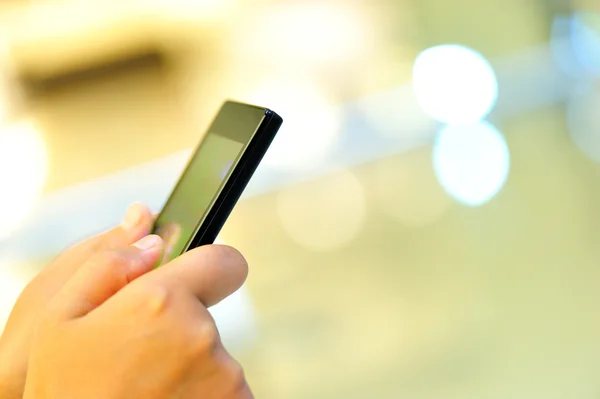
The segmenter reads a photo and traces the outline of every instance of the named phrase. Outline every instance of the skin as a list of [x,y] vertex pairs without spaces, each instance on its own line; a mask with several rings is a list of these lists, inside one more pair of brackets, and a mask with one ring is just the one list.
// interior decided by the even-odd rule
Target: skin
[[110,231],[67,250],[38,275],[26,288],[18,300],[0,339],[0,390],[2,399],[24,398],[41,399],[95,397],[115,399],[136,397],[153,398],[252,398],[241,367],[224,349],[214,322],[207,309],[239,288],[247,276],[247,262],[235,249],[223,246],[207,246],[191,251],[160,268],[154,269],[162,257],[164,244],[158,236],[147,236],[153,221],[152,215],[144,206],[137,204],[130,208],[123,224]]

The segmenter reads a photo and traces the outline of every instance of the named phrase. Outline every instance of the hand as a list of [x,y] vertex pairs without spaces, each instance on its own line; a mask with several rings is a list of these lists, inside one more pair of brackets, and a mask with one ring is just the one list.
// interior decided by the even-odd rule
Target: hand
[[23,291],[16,303],[0,338],[0,390],[2,399],[22,399],[33,329],[46,305],[75,273],[82,264],[95,253],[103,249],[127,246],[137,241],[149,233],[153,223],[153,217],[148,209],[140,204],[134,204],[129,209],[121,226],[84,242],[71,248],[58,257],[37,276],[33,279]]
[[160,268],[150,271],[165,244],[156,236],[149,236],[136,246],[99,252],[87,261],[49,304],[38,324],[32,347],[24,399],[77,399],[84,398],[127,399],[134,398],[157,399],[169,398],[242,399],[252,398],[241,367],[231,358],[222,345],[214,322],[207,309],[238,289],[246,278],[248,265],[236,250],[222,246],[205,246],[186,253]]

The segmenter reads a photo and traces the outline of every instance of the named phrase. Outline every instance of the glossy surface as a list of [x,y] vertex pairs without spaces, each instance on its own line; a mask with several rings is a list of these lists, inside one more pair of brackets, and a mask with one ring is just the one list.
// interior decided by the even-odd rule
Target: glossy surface
[[191,248],[212,242],[211,238],[202,238],[206,235],[216,236],[261,159],[278,128],[271,123],[274,118],[280,118],[270,111],[245,104],[230,102],[226,102],[218,113],[198,147],[192,155],[186,167],[158,217],[153,231],[166,241],[166,249],[164,262],[168,262]]

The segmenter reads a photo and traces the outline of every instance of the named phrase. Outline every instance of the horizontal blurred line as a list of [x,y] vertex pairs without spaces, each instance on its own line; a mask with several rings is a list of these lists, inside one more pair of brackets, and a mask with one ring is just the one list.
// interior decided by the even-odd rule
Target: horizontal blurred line
[[[168,157],[46,195],[27,225],[9,239],[0,243],[0,254],[15,259],[37,258],[54,255],[66,246],[118,223],[127,206],[132,202],[140,200],[145,202],[156,211],[160,210],[192,151],[184,151]],[[287,172],[260,167],[245,193],[245,198],[322,175],[341,167],[346,168],[428,144],[434,136],[436,125],[430,126],[426,129],[409,131],[394,137],[385,137],[365,118],[364,107],[389,109],[393,112],[394,105],[389,101],[398,101],[398,105],[412,101],[410,87],[400,86],[384,92],[377,93],[343,105],[342,112],[345,116],[344,127],[339,145],[325,162],[310,170]],[[568,95],[570,83],[567,77],[555,66],[550,49],[546,45],[521,52],[492,63],[497,71],[501,92],[497,107],[491,118],[498,121],[562,101]]]

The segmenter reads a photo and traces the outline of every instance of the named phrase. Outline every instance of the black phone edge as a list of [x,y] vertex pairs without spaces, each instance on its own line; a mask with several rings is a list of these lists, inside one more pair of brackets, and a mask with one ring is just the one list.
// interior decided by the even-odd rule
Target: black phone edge
[[265,118],[250,143],[219,196],[216,200],[207,216],[204,220],[201,227],[191,241],[186,251],[205,245],[213,244],[224,224],[238,201],[269,147],[283,121],[281,117],[269,109],[265,109]]

